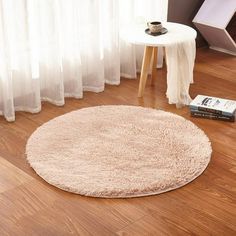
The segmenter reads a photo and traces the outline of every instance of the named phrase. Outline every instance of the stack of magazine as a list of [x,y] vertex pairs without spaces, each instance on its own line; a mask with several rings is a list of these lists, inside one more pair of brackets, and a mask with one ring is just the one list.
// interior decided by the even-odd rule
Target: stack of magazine
[[214,119],[233,122],[235,121],[236,111],[236,101],[225,99],[214,97],[207,96],[203,95],[198,95],[190,104],[190,108],[191,116],[194,117],[205,118],[210,119]]

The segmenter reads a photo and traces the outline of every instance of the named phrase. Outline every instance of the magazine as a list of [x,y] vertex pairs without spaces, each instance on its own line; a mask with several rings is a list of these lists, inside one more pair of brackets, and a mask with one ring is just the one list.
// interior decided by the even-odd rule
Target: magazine
[[225,99],[214,97],[202,95],[198,95],[190,104],[190,107],[191,111],[205,111],[211,113],[228,116],[232,116],[235,114],[236,108],[236,101],[227,99]]

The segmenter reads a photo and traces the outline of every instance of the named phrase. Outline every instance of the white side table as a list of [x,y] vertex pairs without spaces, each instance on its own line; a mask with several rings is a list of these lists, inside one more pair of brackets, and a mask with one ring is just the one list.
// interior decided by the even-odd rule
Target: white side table
[[[158,47],[165,47],[174,43],[179,43],[195,39],[197,35],[196,31],[192,28],[188,26],[182,24],[166,22],[162,24],[168,31],[167,33],[162,35],[156,36],[152,36],[145,33],[146,26],[142,25],[131,27],[124,28],[121,32],[121,37],[125,40],[133,44],[138,45],[144,45],[145,47],[143,59],[140,79],[139,86],[138,97],[142,97],[144,91],[149,70],[151,66],[152,61],[152,82],[156,75],[156,71],[157,57]],[[153,61],[152,59],[153,56]]]

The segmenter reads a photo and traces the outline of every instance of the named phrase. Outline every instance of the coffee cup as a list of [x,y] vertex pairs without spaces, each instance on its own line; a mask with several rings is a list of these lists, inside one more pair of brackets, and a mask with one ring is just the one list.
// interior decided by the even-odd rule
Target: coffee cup
[[162,27],[162,26],[161,22],[155,21],[151,22],[148,22],[147,25],[151,33],[157,33],[161,31]]

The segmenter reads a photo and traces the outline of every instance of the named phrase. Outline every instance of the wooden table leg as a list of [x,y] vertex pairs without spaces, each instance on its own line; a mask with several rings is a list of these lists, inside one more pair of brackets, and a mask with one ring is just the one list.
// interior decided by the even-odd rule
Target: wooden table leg
[[153,52],[153,47],[149,46],[145,46],[143,59],[141,72],[139,86],[138,97],[142,97],[145,87],[148,74],[150,67],[151,60]]
[[157,65],[157,58],[158,48],[156,47],[153,48],[152,59],[153,57],[152,66],[152,70],[151,83],[153,86],[156,76],[157,78],[157,67],[156,69]]
[[167,48],[163,47],[163,55],[166,66],[167,68],[167,62],[166,49]]

